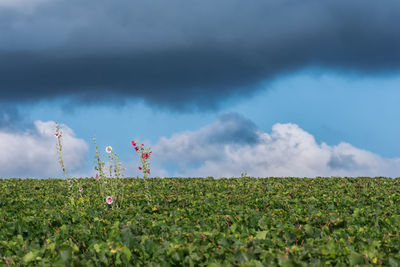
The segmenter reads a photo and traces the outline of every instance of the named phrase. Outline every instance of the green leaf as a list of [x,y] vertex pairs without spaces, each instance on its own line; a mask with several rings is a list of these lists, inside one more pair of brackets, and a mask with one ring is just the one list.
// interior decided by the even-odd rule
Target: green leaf
[[360,254],[353,251],[351,251],[349,258],[350,264],[353,265],[360,264],[364,262],[363,256]]
[[123,258],[125,258],[126,262],[129,262],[131,258],[132,254],[130,250],[125,246],[123,246],[122,251]]
[[237,224],[235,223],[233,223],[230,227],[231,232],[234,233],[235,232],[237,228]]
[[72,248],[65,246],[62,248],[61,248],[59,253],[60,253],[61,258],[65,261],[67,261],[71,259],[72,255]]
[[35,259],[35,255],[32,251],[28,253],[23,257],[23,259],[24,263],[28,263],[32,261],[33,261],[34,257]]
[[94,249],[96,253],[99,253],[100,251],[100,246],[98,244],[94,244]]
[[265,239],[268,232],[269,231],[258,231],[256,234],[255,238],[258,239],[264,240]]

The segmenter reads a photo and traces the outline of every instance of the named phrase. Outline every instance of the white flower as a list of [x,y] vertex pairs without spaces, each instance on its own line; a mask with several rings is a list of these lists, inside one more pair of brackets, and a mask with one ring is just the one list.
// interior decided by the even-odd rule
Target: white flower
[[113,200],[111,196],[107,196],[106,198],[106,202],[109,204],[112,204],[113,202]]
[[107,146],[106,148],[106,152],[109,153],[113,152],[112,151],[112,147],[111,146]]

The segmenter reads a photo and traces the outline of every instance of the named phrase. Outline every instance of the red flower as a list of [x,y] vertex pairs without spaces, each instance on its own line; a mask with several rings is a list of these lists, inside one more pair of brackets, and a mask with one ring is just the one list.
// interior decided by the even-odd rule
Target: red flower
[[147,153],[142,153],[142,157],[143,159],[147,159],[149,156],[149,154]]
[[142,167],[139,166],[138,169],[141,170],[142,170]]
[[138,147],[135,147],[135,150],[138,151],[139,150]]
[[132,141],[132,145],[135,146],[136,146],[136,145],[135,141]]
[[150,169],[148,169],[148,173],[150,174]]

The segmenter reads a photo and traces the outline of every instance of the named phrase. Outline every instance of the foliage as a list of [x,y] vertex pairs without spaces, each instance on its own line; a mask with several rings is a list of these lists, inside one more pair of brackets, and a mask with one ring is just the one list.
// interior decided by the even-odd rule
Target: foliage
[[[72,205],[63,205],[68,199],[68,187],[63,179],[0,179],[0,266],[210,266],[389,266],[399,266],[400,260],[400,179],[380,178],[269,178],[265,179],[245,178],[218,179],[208,178],[121,179],[122,186],[126,191],[123,208],[115,209],[105,208],[105,200],[99,201],[95,178],[77,179],[86,190],[82,190],[82,198],[77,198]],[[147,202],[145,190],[146,183],[151,184],[152,206]]]

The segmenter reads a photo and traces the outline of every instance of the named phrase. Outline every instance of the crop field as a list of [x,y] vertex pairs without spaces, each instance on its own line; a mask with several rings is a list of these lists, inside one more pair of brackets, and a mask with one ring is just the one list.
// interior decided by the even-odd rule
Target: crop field
[[104,196],[98,196],[95,178],[79,179],[83,189],[79,197],[71,197],[64,179],[0,179],[0,266],[357,266],[400,266],[400,178],[355,178],[204,178],[122,179],[120,206],[107,205]]

